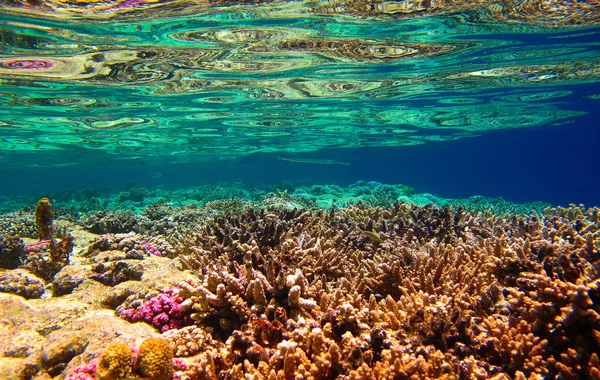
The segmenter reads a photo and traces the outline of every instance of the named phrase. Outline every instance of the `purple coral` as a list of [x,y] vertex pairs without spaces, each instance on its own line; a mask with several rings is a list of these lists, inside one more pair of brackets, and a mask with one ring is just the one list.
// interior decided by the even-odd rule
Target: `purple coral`
[[162,257],[162,253],[155,247],[149,243],[145,241],[141,241],[141,245],[151,254],[155,255],[156,256]]
[[143,321],[152,325],[158,329],[161,333],[171,329],[176,329],[191,325],[193,321],[190,317],[189,312],[185,312],[182,308],[184,297],[176,296],[178,289],[174,288],[165,291],[161,295],[151,298],[136,309],[125,309],[120,312],[119,316],[131,322],[138,322]]

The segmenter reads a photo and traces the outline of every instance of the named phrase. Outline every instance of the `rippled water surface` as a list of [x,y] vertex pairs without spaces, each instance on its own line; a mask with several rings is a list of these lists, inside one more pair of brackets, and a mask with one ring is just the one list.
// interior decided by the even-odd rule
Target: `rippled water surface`
[[399,147],[426,144],[449,144],[448,140],[476,138],[502,129],[561,128],[578,121],[600,105],[600,7],[596,1],[382,1],[360,0],[305,1],[143,1],[9,0],[3,2],[0,18],[0,158],[5,166],[95,164],[112,161],[191,162],[243,158],[253,153],[272,153],[295,162],[333,164],[347,160],[304,158],[303,153],[329,148]]

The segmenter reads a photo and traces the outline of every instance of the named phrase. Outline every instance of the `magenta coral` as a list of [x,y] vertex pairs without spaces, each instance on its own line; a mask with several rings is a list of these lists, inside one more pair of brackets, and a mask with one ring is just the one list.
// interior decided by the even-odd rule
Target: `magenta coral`
[[181,305],[185,298],[174,295],[179,290],[176,288],[167,290],[162,294],[156,297],[150,299],[144,303],[137,309],[125,309],[120,312],[119,316],[131,322],[138,322],[143,321],[152,325],[157,328],[160,332],[164,332],[168,330],[181,328],[193,324],[188,312],[183,311]]
[[162,257],[162,253],[155,247],[149,243],[144,241],[142,241],[141,244],[150,254],[157,256]]
[[97,367],[97,359],[94,359],[89,363],[82,365],[76,367],[64,380],[94,380]]

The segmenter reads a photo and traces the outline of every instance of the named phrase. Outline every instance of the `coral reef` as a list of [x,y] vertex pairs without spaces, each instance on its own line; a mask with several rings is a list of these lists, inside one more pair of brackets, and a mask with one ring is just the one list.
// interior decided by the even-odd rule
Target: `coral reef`
[[128,191],[120,193],[119,198],[121,201],[125,201],[130,200],[136,202],[140,202],[144,200],[150,194],[148,189],[144,187],[140,186],[134,186]]
[[[10,236],[3,240],[5,246],[23,250],[23,255],[8,256],[17,267],[0,274],[0,290],[26,296],[31,300],[4,299],[8,307],[30,316],[36,309],[23,306],[22,302],[46,302],[43,282],[52,280],[52,299],[77,304],[77,312],[56,319],[79,318],[82,325],[88,308],[108,313],[112,324],[142,332],[117,346],[108,345],[118,334],[110,335],[100,344],[56,322],[42,326],[33,321],[36,331],[53,331],[32,341],[45,341],[40,352],[41,361],[30,371],[75,379],[142,377],[155,379],[196,378],[320,379],[447,378],[598,378],[600,318],[600,209],[577,206],[550,208],[529,215],[511,214],[508,206],[503,212],[399,203],[380,208],[360,202],[341,208],[292,208],[265,202],[222,210],[154,204],[143,217],[159,224],[178,215],[194,215],[177,227],[178,234],[167,237],[143,233],[109,234],[95,237],[71,261],[68,254],[59,268],[42,267],[54,251],[69,252],[69,239],[41,241],[25,245],[20,239]],[[363,182],[353,187],[357,197],[372,197],[373,203],[406,196],[404,189]],[[34,358],[32,345],[17,341],[3,350],[19,357],[22,373]],[[29,276],[24,268],[38,274],[41,280]],[[93,298],[83,292],[94,290]]]
[[93,214],[87,215],[82,218],[81,221],[83,225],[88,231],[99,234],[114,233],[123,233],[132,231],[136,232],[140,232],[141,228],[135,214],[131,212],[114,212],[110,211],[108,212],[100,211]]
[[0,232],[0,268],[13,269],[18,267],[21,263],[23,258],[24,250],[25,246],[23,240],[14,236],[9,235],[5,235]]
[[[597,222],[598,210],[577,208],[548,210],[542,221],[538,216],[501,218],[488,214],[471,214],[465,211],[398,204],[386,209],[356,205],[338,211],[312,212],[281,209],[265,210],[248,209],[242,214],[220,216],[206,226],[206,232],[189,240],[188,254],[178,257],[184,267],[194,271],[199,279],[192,278],[161,295],[176,296],[181,309],[191,310],[190,318],[199,325],[168,330],[168,338],[180,356],[198,355],[188,372],[198,377],[228,377],[293,378],[297,376],[367,378],[412,377],[489,377],[504,373],[511,377],[552,376],[574,378],[594,373],[598,343],[592,337],[598,323],[598,311],[592,299],[598,295],[598,280],[583,280],[589,285],[577,284],[584,278],[598,279],[595,257],[600,246],[600,234]],[[136,312],[149,309],[145,303]]]
[[20,210],[0,216],[0,230],[7,236],[20,237],[22,238],[27,237],[32,238],[37,237],[37,228],[32,213],[25,210]]

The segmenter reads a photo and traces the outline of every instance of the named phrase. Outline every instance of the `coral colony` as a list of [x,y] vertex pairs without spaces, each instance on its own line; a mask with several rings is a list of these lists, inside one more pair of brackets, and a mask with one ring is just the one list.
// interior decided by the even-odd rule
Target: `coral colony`
[[[2,333],[2,378],[47,379],[58,376],[69,380],[116,379],[506,379],[600,379],[600,244],[599,209],[576,206],[552,208],[526,213],[464,207],[420,206],[391,199],[386,206],[360,203],[326,209],[298,206],[285,192],[264,197],[261,202],[220,201],[192,207],[174,207],[159,203],[151,204],[142,212],[118,216],[103,211],[75,215],[52,209],[49,199],[42,199],[32,214],[22,212],[2,215],[2,224],[12,223],[13,232],[0,233],[0,280],[1,320],[11,319],[14,325]],[[75,234],[79,250],[72,251]],[[63,230],[53,225],[61,219]]]

